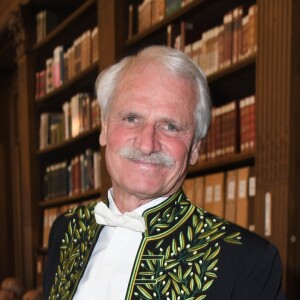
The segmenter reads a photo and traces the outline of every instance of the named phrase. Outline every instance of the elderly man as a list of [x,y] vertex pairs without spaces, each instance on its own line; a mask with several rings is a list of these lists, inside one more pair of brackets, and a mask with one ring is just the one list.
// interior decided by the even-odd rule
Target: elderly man
[[54,224],[50,236],[48,262],[44,279],[45,299],[101,299],[105,300],[132,299],[258,299],[284,299],[281,288],[281,265],[277,250],[265,240],[203,210],[192,205],[181,189],[189,165],[197,164],[201,141],[206,135],[210,121],[210,102],[206,79],[197,65],[180,51],[162,46],[153,46],[143,50],[136,55],[124,59],[101,73],[96,84],[97,94],[102,113],[102,127],[99,141],[101,146],[106,146],[106,166],[113,182],[106,201],[77,208],[58,218]]

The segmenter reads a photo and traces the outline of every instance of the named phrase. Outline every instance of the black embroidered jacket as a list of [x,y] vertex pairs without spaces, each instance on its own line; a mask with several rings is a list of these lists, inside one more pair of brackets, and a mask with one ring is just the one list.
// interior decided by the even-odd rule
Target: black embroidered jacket
[[[146,223],[146,229],[137,254],[127,291],[125,300],[134,299],[218,299],[259,300],[284,299],[280,284],[281,280],[281,267],[279,255],[275,247],[260,237],[192,205],[181,190],[162,203],[145,211],[143,215]],[[44,299],[72,299],[86,268],[102,227],[95,222],[94,209],[96,203],[83,207],[78,207],[61,216],[55,222],[50,233],[48,259],[44,277]]]

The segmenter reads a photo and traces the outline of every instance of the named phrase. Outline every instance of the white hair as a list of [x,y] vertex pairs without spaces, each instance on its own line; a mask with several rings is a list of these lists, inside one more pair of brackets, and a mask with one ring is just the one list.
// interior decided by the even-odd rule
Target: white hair
[[211,104],[209,90],[206,78],[198,65],[184,53],[176,49],[163,46],[151,46],[142,50],[135,55],[126,57],[119,62],[111,66],[100,73],[96,81],[96,89],[97,97],[101,110],[101,117],[105,120],[108,114],[110,103],[114,96],[123,75],[131,66],[141,63],[158,63],[166,69],[171,74],[181,77],[189,81],[195,88],[197,94],[196,96],[198,100],[195,112],[195,120],[196,124],[195,137],[195,141],[199,141],[206,136],[211,120]]

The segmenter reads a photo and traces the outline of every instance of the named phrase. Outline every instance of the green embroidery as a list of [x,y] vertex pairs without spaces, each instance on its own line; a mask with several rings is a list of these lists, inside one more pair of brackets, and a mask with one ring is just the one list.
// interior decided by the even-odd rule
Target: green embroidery
[[95,202],[89,205],[84,207],[77,207],[69,211],[65,216],[71,219],[68,225],[67,233],[66,231],[60,247],[60,262],[57,269],[57,273],[55,275],[55,281],[50,294],[49,299],[71,299],[71,293],[77,285],[81,276],[83,267],[86,263],[88,258],[91,246],[93,244],[94,238],[99,230],[99,225],[95,222],[94,213]]
[[[175,201],[174,206],[170,206],[165,210],[159,210],[157,214],[150,220],[148,231],[150,236],[151,235],[161,233],[166,230],[169,229],[177,223],[187,212],[190,207],[190,202],[183,198],[183,194],[180,193],[179,195],[180,196],[174,195],[178,197],[177,201]],[[172,198],[169,200],[173,200],[173,196]],[[176,204],[180,203],[180,205],[176,205]]]
[[[171,240],[164,237],[155,242],[157,244],[148,247],[141,259],[138,269],[137,275],[133,289],[133,299],[205,299],[207,290],[211,287],[214,281],[217,277],[218,265],[218,256],[221,250],[220,241],[223,240],[228,243],[237,244],[241,244],[239,232],[231,234],[226,233],[226,226],[228,223],[222,219],[208,215],[206,212],[200,209],[195,209],[192,216],[188,218],[188,225],[180,227],[180,231],[176,232]],[[181,194],[176,205],[172,205],[162,213],[157,213],[149,224],[151,228],[148,229],[150,233],[157,231],[157,228],[167,230],[172,228],[168,227],[175,224],[180,218],[184,218],[191,205]],[[153,251],[148,249],[154,247]],[[151,236],[148,242],[151,243]]]
[[[241,237],[239,232],[229,234],[226,230],[228,223],[220,218],[214,217],[202,210],[192,206],[180,190],[160,205],[145,212],[147,227],[137,258],[127,292],[126,299],[205,299],[207,291],[212,285],[217,276],[218,270],[219,255],[221,251],[223,241],[232,244],[241,244]],[[70,220],[60,248],[60,260],[54,282],[49,299],[71,299],[74,293],[85,268],[101,227],[96,222],[94,216],[94,209],[96,202],[87,206],[73,209],[66,216]]]

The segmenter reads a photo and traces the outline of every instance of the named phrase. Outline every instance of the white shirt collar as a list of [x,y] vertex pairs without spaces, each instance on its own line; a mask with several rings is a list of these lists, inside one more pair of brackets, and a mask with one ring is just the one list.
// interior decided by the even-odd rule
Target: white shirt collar
[[[133,210],[135,212],[139,214],[140,215],[142,215],[144,211],[157,205],[158,205],[168,198],[169,197],[163,196],[165,197],[161,197],[151,200],[151,201],[144,204]],[[113,198],[113,188],[110,188],[108,192],[108,195],[109,207],[111,211],[117,214],[122,214],[117,207]]]

